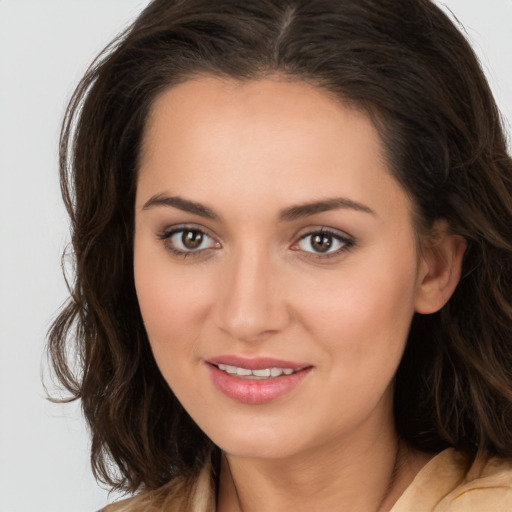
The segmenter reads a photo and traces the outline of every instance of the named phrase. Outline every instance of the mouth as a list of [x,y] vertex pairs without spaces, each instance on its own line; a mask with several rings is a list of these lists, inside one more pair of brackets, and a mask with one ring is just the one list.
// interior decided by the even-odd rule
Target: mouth
[[281,376],[282,375],[290,375],[298,371],[291,368],[272,367],[252,370],[247,368],[219,363],[216,367],[220,370],[230,375],[236,376],[244,379],[255,380],[262,380],[273,379]]
[[206,361],[212,381],[216,388],[229,398],[237,402],[256,405],[271,402],[290,393],[304,381],[312,369],[311,365],[297,363],[269,358],[246,359],[236,356],[223,356]]

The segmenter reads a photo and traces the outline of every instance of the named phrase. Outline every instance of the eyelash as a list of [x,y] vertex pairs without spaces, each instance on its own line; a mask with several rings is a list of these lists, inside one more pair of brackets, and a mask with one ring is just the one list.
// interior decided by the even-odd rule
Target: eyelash
[[[184,258],[197,257],[204,256],[204,251],[211,249],[216,249],[222,246],[217,242],[201,228],[184,226],[179,226],[158,234],[157,237],[164,242],[165,247],[176,256]],[[319,236],[327,236],[337,241],[342,246],[335,251],[322,253],[320,252],[302,250],[306,257],[321,260],[338,257],[342,254],[349,251],[355,245],[355,240],[351,237],[341,233],[324,228],[309,231],[299,237],[298,241],[293,243],[290,249],[296,251],[301,251],[300,243],[310,237]],[[183,235],[188,232],[192,233],[211,240],[213,246],[202,248],[185,250],[177,248],[175,243],[172,242],[172,237],[180,233],[183,240]]]
[[[163,232],[157,235],[158,238],[163,241],[166,248],[176,256],[186,258],[202,256],[203,251],[212,248],[219,248],[220,244],[214,241],[214,239],[203,230],[196,227],[180,226]],[[175,243],[172,242],[172,237],[181,233],[181,239],[185,233],[194,233],[212,241],[215,247],[208,247],[201,249],[195,249],[183,250],[176,247]]]
[[[300,250],[299,245],[302,241],[315,236],[328,236],[340,243],[341,247],[331,252],[326,252],[324,253],[312,251],[303,251],[307,256],[318,260],[322,260],[339,257],[344,253],[349,251],[355,244],[355,240],[351,237],[345,234],[325,228],[321,228],[321,229],[310,231],[300,236],[299,240],[292,245],[292,250]],[[311,245],[312,241],[309,242]]]

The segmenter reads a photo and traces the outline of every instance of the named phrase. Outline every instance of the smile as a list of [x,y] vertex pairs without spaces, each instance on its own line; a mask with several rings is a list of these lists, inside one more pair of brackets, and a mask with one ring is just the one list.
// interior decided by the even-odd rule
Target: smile
[[247,368],[239,367],[220,363],[217,366],[218,369],[225,372],[230,375],[235,375],[242,378],[257,380],[266,379],[270,379],[278,377],[282,375],[291,375],[296,371],[291,368],[280,368],[276,367],[257,369],[252,370]]
[[211,381],[215,388],[228,398],[236,402],[251,405],[260,405],[274,401],[294,391],[307,377],[313,368],[311,365],[269,358],[246,359],[235,356],[221,356],[205,361]]

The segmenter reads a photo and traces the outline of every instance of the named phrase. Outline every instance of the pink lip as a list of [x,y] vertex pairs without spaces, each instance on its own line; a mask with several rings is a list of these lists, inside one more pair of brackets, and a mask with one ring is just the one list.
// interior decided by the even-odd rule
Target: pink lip
[[[285,395],[297,387],[308,375],[313,366],[269,358],[245,359],[235,356],[221,356],[206,361],[208,370],[213,383],[223,394],[235,401],[246,404],[257,405],[268,403]],[[294,369],[295,373],[267,379],[257,380],[246,379],[230,374],[218,369],[217,364],[223,364],[241,367],[253,370],[273,367]]]

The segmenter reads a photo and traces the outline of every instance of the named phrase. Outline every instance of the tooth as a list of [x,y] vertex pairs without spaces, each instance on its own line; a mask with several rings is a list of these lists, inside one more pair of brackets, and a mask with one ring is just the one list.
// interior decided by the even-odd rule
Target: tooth
[[225,364],[220,363],[216,366],[218,366],[219,370],[225,371],[229,374],[241,376],[248,377],[252,376],[262,378],[277,377],[283,374],[286,375],[291,375],[295,371],[290,368],[277,368],[277,367],[252,370],[248,369]]
[[255,376],[260,377],[270,377],[271,375],[271,369],[268,368],[266,369],[252,370],[252,374]]

